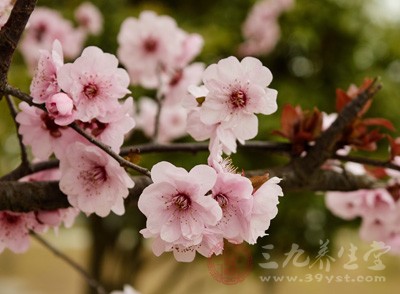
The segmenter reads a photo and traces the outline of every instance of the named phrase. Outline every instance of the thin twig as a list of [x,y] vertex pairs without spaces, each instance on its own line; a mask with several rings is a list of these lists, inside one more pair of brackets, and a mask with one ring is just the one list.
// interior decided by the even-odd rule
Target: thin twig
[[69,265],[75,270],[83,276],[90,286],[96,290],[98,294],[107,294],[105,288],[84,269],[78,264],[69,257],[53,246],[47,241],[37,234],[31,230],[30,234],[34,238],[45,247],[58,257],[60,258]]
[[22,137],[19,133],[18,131],[19,127],[19,124],[16,120],[16,116],[18,112],[15,104],[11,96],[7,94],[6,96],[6,100],[12,117],[15,125],[16,126],[17,134],[18,139],[21,153],[21,167],[26,167],[29,171],[30,167],[30,163],[29,161],[27,152],[26,147],[23,143],[23,141]]
[[14,5],[10,15],[7,21],[1,29],[0,32],[0,95],[1,97],[7,83],[7,74],[9,70],[12,58],[20,38],[24,30],[30,16],[35,7],[37,0],[17,0]]
[[121,166],[127,167],[139,172],[140,173],[149,177],[151,176],[150,171],[147,169],[137,165],[125,159],[112,150],[109,146],[97,140],[88,134],[83,130],[75,123],[68,125],[77,132],[90,142],[103,150],[109,155],[115,159]]

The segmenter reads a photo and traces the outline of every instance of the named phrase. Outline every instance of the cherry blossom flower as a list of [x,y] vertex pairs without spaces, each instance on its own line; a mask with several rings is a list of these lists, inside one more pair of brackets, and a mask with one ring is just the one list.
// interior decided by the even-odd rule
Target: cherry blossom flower
[[100,49],[92,46],[85,48],[80,57],[75,60],[74,63],[65,64],[58,72],[58,82],[62,90],[66,92],[73,100],[77,111],[76,118],[82,121],[86,122],[100,115],[104,115],[109,111],[113,111],[119,107],[118,99],[123,97],[130,92],[127,88],[129,84],[129,77],[127,73],[124,69],[118,67],[118,60],[113,54],[105,53]]
[[22,135],[24,145],[31,146],[33,155],[39,159],[44,160],[48,159],[53,152],[57,154],[61,153],[63,150],[76,136],[74,131],[64,126],[60,126],[55,123],[54,118],[42,110],[36,107],[30,106],[25,102],[21,102],[18,107],[22,110],[16,115],[16,121],[20,124],[18,132]]
[[65,126],[71,123],[75,120],[75,116],[74,105],[72,99],[66,94],[62,92],[55,94],[49,98],[46,102],[46,108],[49,114],[53,117],[56,124],[61,126]]
[[152,245],[152,250],[155,255],[159,256],[165,252],[172,252],[176,260],[180,262],[192,262],[195,257],[197,252],[204,256],[208,258],[215,254],[218,255],[222,253],[224,244],[222,236],[218,230],[206,228],[203,233],[202,238],[198,240],[192,245],[185,246],[180,244],[176,244],[173,242],[167,242],[162,239],[159,234],[154,234],[150,233],[147,229],[141,231],[145,238],[154,238]]
[[42,7],[36,7],[32,13],[25,33],[20,43],[20,49],[23,56],[30,69],[35,68],[40,55],[40,50],[51,50],[54,40],[58,39],[63,48],[65,56],[69,58],[75,58],[79,54],[83,47],[83,43],[85,39],[85,35],[83,31],[74,29],[72,22],[65,19],[55,10]]
[[229,122],[239,139],[242,140],[253,138],[257,132],[257,120],[256,113],[267,114],[271,114],[277,110],[276,98],[277,94],[276,90],[265,88],[272,82],[272,75],[268,68],[264,67],[258,59],[250,57],[246,57],[240,62],[235,57],[231,56],[207,67],[203,75],[203,81],[205,86],[209,91],[203,104],[202,104],[200,117],[203,122],[208,124],[212,124],[220,122]]
[[88,215],[94,213],[102,217],[107,216],[111,210],[116,214],[121,215],[125,212],[123,200],[128,196],[129,192],[128,188],[132,188],[134,183],[121,166],[112,158],[100,149],[94,146],[89,146],[77,141],[67,147],[67,151],[64,156],[60,161],[60,169],[62,174],[60,182],[60,189],[68,196],[68,200],[72,206],[77,208]]
[[347,192],[337,192],[335,191],[327,192],[325,199],[327,208],[334,214],[344,219],[350,220],[358,216],[376,216],[383,215],[386,211],[394,206],[394,202],[392,197],[387,190],[383,188],[373,189],[369,190],[363,189]]
[[173,71],[170,75],[163,77],[167,80],[162,84],[161,92],[164,96],[164,104],[172,105],[181,104],[183,99],[185,99],[188,94],[188,87],[191,86],[200,84],[202,75],[204,71],[204,63],[194,63],[190,65],[181,69],[177,69]]
[[102,15],[100,11],[96,6],[89,2],[83,2],[75,11],[75,18],[81,27],[89,33],[94,35],[98,35],[101,33],[103,26],[103,19]]
[[265,231],[269,228],[271,219],[275,218],[278,212],[277,206],[279,202],[279,196],[283,196],[282,188],[278,185],[280,182],[282,180],[276,177],[273,177],[268,180],[259,188],[253,193],[254,201],[253,205],[253,209],[251,213],[249,229],[247,237],[244,239],[250,244],[255,244],[258,237],[262,237],[266,235]]
[[154,183],[145,188],[139,199],[138,206],[141,211],[147,218],[146,229],[141,231],[144,236],[159,236],[161,240],[176,246],[182,245],[186,248],[191,246],[200,244],[204,233],[207,226],[215,226],[222,216],[222,211],[217,202],[210,196],[205,196],[208,191],[213,187],[217,177],[216,173],[211,167],[204,165],[197,165],[188,172],[185,169],[176,167],[170,163],[163,161],[154,165],[151,171],[151,176]]
[[98,140],[110,146],[113,151],[119,153],[121,147],[123,143],[125,135],[131,131],[135,126],[135,121],[133,117],[134,109],[134,105],[133,98],[129,97],[116,109],[114,111],[106,113],[106,114],[93,119],[88,122],[77,122],[79,126]]
[[37,221],[33,212],[25,213],[20,213],[9,211],[0,211],[0,253],[5,249],[3,248],[8,248],[15,253],[22,253],[26,251],[29,247],[30,243],[29,236],[29,230],[34,229],[35,226],[39,225]]
[[199,52],[202,45],[201,37],[196,34],[190,35],[178,28],[174,19],[168,16],[159,16],[151,11],[145,11],[140,14],[138,19],[131,17],[127,18],[122,24],[118,37],[119,48],[117,54],[122,63],[128,71],[133,85],[139,84],[147,88],[155,88],[160,86],[160,78],[163,71],[167,72],[176,68],[183,68]]
[[236,137],[232,129],[229,125],[222,123],[218,123],[210,125],[203,123],[200,118],[200,109],[192,109],[187,116],[187,121],[186,130],[195,140],[200,141],[210,139],[209,144],[209,150],[212,155],[218,154],[222,151],[229,156],[232,152],[235,153],[237,148]]
[[124,285],[123,291],[118,291],[116,290],[111,292],[110,294],[140,294],[140,292],[136,291],[134,288],[129,285]]
[[57,81],[57,73],[60,67],[64,64],[63,57],[63,53],[61,45],[59,41],[55,40],[53,43],[51,51],[44,50],[40,50],[40,55],[35,73],[32,81],[30,87],[31,96],[33,97],[33,102],[41,104],[46,102],[51,96],[59,92],[60,88]]
[[[251,57],[246,57],[240,62],[236,58],[231,56],[207,67],[203,74],[204,87],[190,87],[189,90],[194,98],[191,102],[185,101],[184,105],[189,109],[187,131],[197,140],[202,140],[210,138],[210,151],[214,150],[217,146],[222,146],[223,150],[228,154],[231,152],[236,152],[236,140],[243,144],[247,140],[255,137],[258,131],[258,120],[255,114],[259,113],[264,114],[270,114],[276,111],[277,107],[276,101],[277,91],[266,87],[272,82],[272,74],[259,60]],[[204,100],[196,106],[194,101],[198,102]]]
[[221,232],[222,236],[230,242],[238,244],[243,242],[248,233],[251,213],[253,209],[253,197],[252,195],[253,187],[249,179],[238,174],[227,172],[219,172],[217,176],[217,180],[212,190],[212,196],[218,203],[222,210],[223,216],[216,226]]
[[292,7],[293,3],[293,0],[264,0],[256,3],[252,8],[242,26],[242,31],[245,41],[239,46],[239,51],[242,56],[251,55],[262,55],[270,53],[275,47],[280,38],[280,28],[278,22],[278,17],[285,11]]

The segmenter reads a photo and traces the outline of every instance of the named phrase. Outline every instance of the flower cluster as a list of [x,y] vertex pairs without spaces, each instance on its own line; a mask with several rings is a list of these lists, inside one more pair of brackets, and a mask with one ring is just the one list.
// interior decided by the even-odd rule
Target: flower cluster
[[43,105],[47,111],[31,106],[24,102],[20,104],[21,112],[17,115],[16,120],[20,124],[19,131],[23,138],[23,143],[32,147],[32,152],[35,157],[41,160],[46,160],[53,152],[60,161],[61,176],[60,183],[60,188],[68,197],[70,204],[87,214],[95,213],[101,216],[107,216],[111,210],[118,214],[124,214],[123,200],[128,194],[128,188],[132,188],[134,184],[120,165],[102,150],[89,144],[86,140],[67,126],[73,121],[98,140],[110,146],[113,151],[119,152],[125,136],[135,125],[133,117],[133,99],[128,97],[123,104],[118,101],[128,93],[129,77],[126,71],[118,67],[118,60],[114,55],[107,53],[96,47],[87,47],[74,62],[64,64],[61,44],[56,40],[51,51],[42,50],[40,56],[37,69],[30,88],[34,103]]
[[[391,253],[400,254],[400,178],[399,172],[388,169],[380,168],[367,170],[362,165],[354,163],[350,164],[349,163],[344,166],[345,171],[357,175],[367,175],[372,178],[381,179],[387,179],[387,185],[379,188],[369,189],[364,189],[348,192],[338,192],[334,191],[326,193],[325,199],[327,208],[335,215],[346,220],[352,220],[359,216],[362,220],[359,234],[362,239],[369,242],[374,241],[382,241],[387,245],[391,247]],[[400,157],[396,156],[393,161],[400,162]]]
[[138,204],[139,208],[147,217],[147,226],[141,232],[145,238],[154,238],[152,247],[154,253],[158,256],[165,252],[172,252],[178,261],[190,262],[194,259],[196,251],[209,258],[213,254],[219,255],[222,251],[224,239],[234,244],[238,244],[244,241],[254,245],[258,237],[264,236],[272,218],[276,216],[277,212],[278,196],[282,196],[282,190],[278,184],[280,180],[275,177],[268,180],[258,189],[254,190],[251,181],[242,175],[234,173],[220,164],[217,169],[207,165],[197,165],[188,172],[167,162],[160,162],[153,166],[151,172],[153,183],[145,189],[140,197]]
[[280,27],[278,23],[278,19],[281,14],[292,7],[294,0],[263,0],[258,2],[253,6],[242,27],[242,33],[245,40],[239,47],[239,53],[244,56],[249,55],[262,55],[267,54],[274,49],[280,37]]
[[36,67],[40,54],[40,50],[50,50],[54,41],[57,40],[61,43],[64,49],[65,56],[69,58],[76,58],[81,51],[88,34],[98,34],[102,29],[102,16],[100,12],[93,4],[87,3],[82,3],[76,10],[75,16],[79,26],[75,28],[72,22],[62,17],[60,13],[52,9],[43,7],[37,7],[33,12],[30,18],[24,35],[20,43],[20,49],[27,64],[31,70]]
[[[254,244],[258,238],[263,236],[277,213],[278,198],[283,195],[279,178],[262,177],[262,182],[254,186],[250,179],[230,168],[222,156],[236,151],[236,144],[255,137],[258,131],[258,114],[269,115],[277,110],[277,91],[269,88],[272,78],[271,72],[257,58],[247,57],[240,61],[233,56],[206,67],[201,63],[190,63],[201,50],[204,41],[198,34],[189,34],[179,28],[172,18],[147,11],[141,13],[138,19],[130,18],[123,22],[118,37],[118,58],[93,46],[88,47],[72,62],[64,63],[64,55],[75,58],[83,41],[74,34],[99,33],[101,18],[91,4],[84,4],[75,13],[81,29],[74,31],[72,25],[50,10],[37,9],[28,29],[23,46],[35,41],[33,48],[42,48],[35,57],[36,69],[30,88],[33,106],[23,101],[19,106],[21,111],[16,117],[23,143],[31,147],[33,156],[41,160],[48,160],[53,154],[60,162],[57,177],[61,191],[66,194],[72,209],[23,214],[4,212],[0,215],[6,234],[13,224],[19,233],[11,238],[0,238],[0,250],[6,246],[20,252],[26,248],[26,236],[30,230],[39,231],[65,223],[69,225],[80,210],[87,215],[94,213],[105,218],[111,211],[120,216],[125,212],[124,201],[134,183],[121,166],[103,150],[93,145],[69,127],[78,126],[97,140],[109,146],[112,151],[119,153],[125,137],[137,123],[144,133],[158,142],[166,143],[188,133],[198,140],[210,139],[210,154],[208,165],[200,164],[187,171],[165,161],[155,164],[151,171],[152,184],[145,188],[138,202],[139,208],[147,218],[147,226],[141,232],[145,238],[153,238],[153,253],[173,252],[178,261],[193,261],[196,252],[208,257],[222,252],[224,240],[236,244],[244,242]],[[136,110],[132,96],[121,102],[130,92],[129,85],[137,85],[157,91],[157,101],[144,97],[139,100],[136,121],[133,117]],[[8,243],[18,239],[24,239],[22,250]],[[118,67],[120,60],[127,70]],[[123,292],[133,292],[128,286]],[[68,48],[65,43],[74,43]],[[75,50],[73,54],[64,50]]]

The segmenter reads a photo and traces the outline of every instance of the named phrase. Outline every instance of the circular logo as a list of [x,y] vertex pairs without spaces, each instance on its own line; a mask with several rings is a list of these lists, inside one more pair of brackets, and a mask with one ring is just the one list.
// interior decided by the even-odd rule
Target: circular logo
[[[236,244],[226,243],[223,249],[223,253],[220,255],[214,255],[208,259],[208,269],[213,278],[217,281],[226,285],[232,285],[237,284],[245,280],[245,279],[251,271],[253,265],[253,261],[251,252],[246,244]],[[221,245],[219,244],[213,252],[217,252],[221,250]]]

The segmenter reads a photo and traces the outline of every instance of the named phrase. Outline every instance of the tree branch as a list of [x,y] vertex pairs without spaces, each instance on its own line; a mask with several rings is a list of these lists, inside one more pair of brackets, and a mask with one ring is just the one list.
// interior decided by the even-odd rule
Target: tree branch
[[[66,195],[61,192],[57,182],[13,182],[0,182],[0,210],[9,210],[17,212],[23,212],[43,210],[53,210],[59,208],[65,208],[69,206]],[[250,176],[264,174],[267,172],[272,176],[276,176],[283,179],[281,185],[285,192],[302,190],[315,191],[331,191],[335,190],[346,191],[371,188],[374,183],[367,177],[357,176],[347,173],[340,173],[329,170],[320,170],[312,180],[307,182],[298,181],[297,176],[289,166],[284,167],[274,168],[264,171],[250,171],[246,172],[246,176]],[[135,183],[134,188],[130,189],[128,198],[126,200],[126,204],[132,203],[136,203],[143,190],[152,183],[151,179],[145,176],[136,176],[132,178]]]
[[362,108],[376,93],[381,88],[380,84],[376,85],[376,78],[367,89],[363,91],[353,100],[345,106],[343,110],[339,113],[337,118],[327,130],[323,132],[321,136],[316,140],[315,145],[310,148],[307,153],[306,156],[297,158],[293,160],[291,166],[296,174],[298,179],[301,181],[309,181],[313,176],[319,172],[319,169],[326,160],[332,157],[335,153],[337,148],[336,145],[339,140],[345,128],[355,119]]
[[31,14],[35,7],[37,0],[17,0],[6,23],[0,31],[0,97],[2,96],[5,88],[7,84],[7,74],[9,70],[13,54],[17,46],[19,40]]

